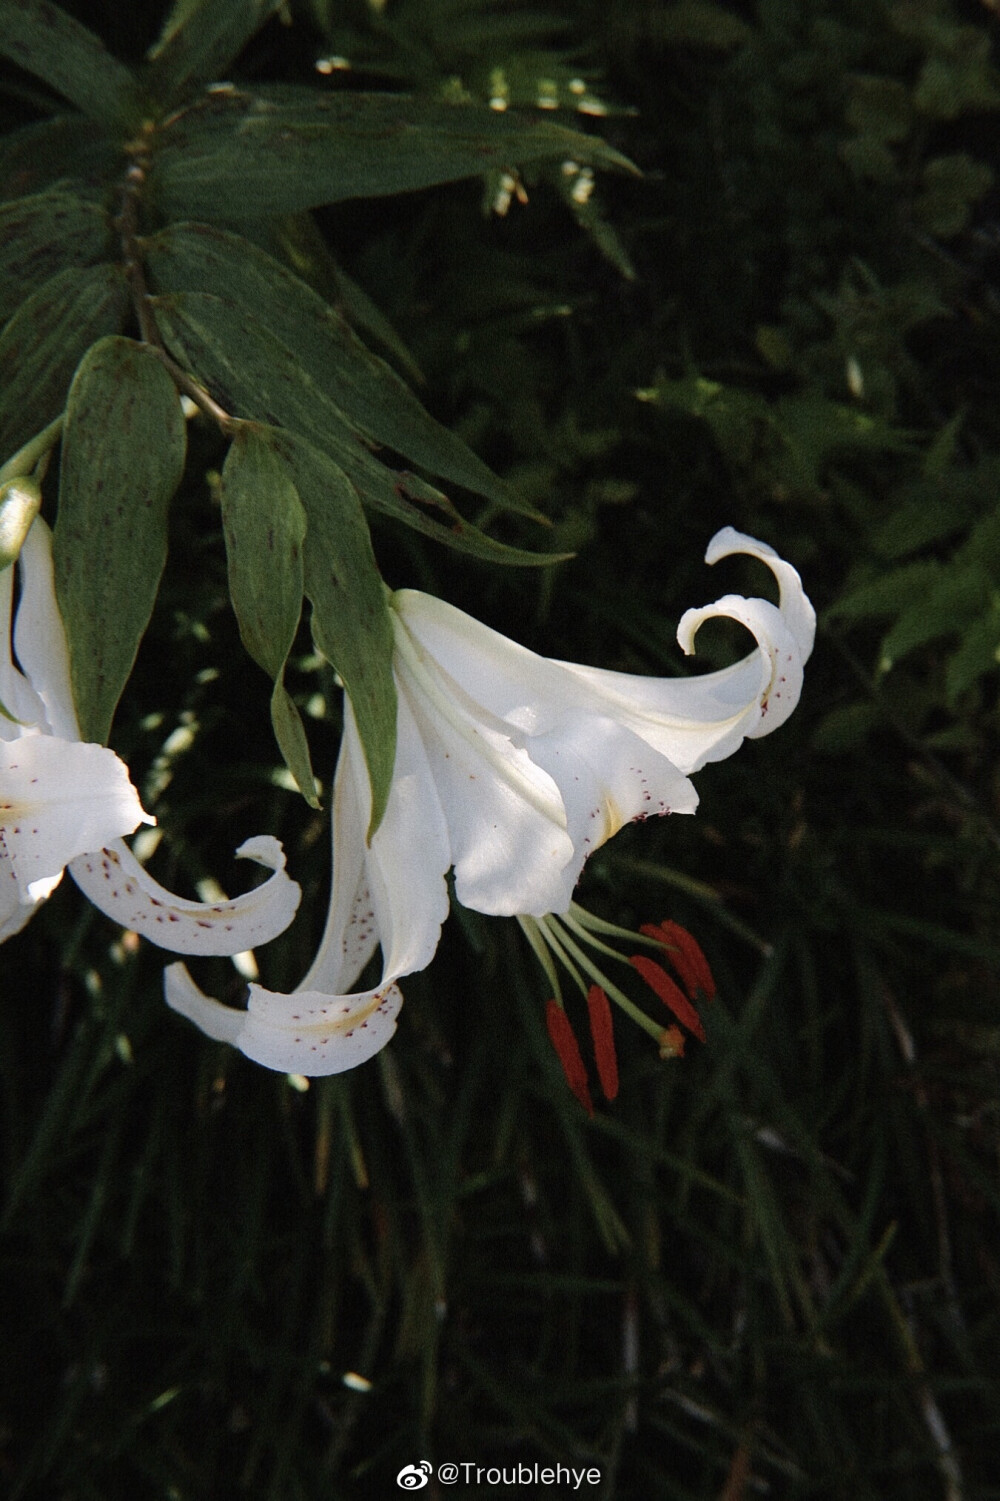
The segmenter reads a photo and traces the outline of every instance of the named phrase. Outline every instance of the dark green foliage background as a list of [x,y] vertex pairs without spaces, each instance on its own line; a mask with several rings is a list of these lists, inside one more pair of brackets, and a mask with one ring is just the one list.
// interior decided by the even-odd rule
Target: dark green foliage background
[[[552,524],[504,520],[503,541],[578,555],[553,569],[501,569],[445,551],[376,516],[375,549],[389,584],[430,588],[546,654],[650,673],[677,671],[676,620],[687,605],[766,583],[751,566],[701,567],[706,540],[727,522],[767,540],[799,567],[822,621],[800,708],[783,730],[698,775],[699,815],[629,828],[589,863],[580,899],[616,922],[677,918],[700,938],[721,984],[704,1047],[666,1065],[621,1021],[622,1094],[590,1123],[567,1092],[543,1031],[544,983],[513,924],[455,911],[432,969],[409,980],[398,1037],[375,1062],[304,1091],[198,1036],[162,1005],[159,954],[125,947],[67,882],[1,957],[0,1044],[7,1207],[0,1250],[0,1483],[30,1501],[346,1497],[395,1494],[396,1471],[419,1460],[598,1465],[604,1498],[1000,1497],[1000,1286],[997,691],[1000,636],[1000,216],[990,169],[1000,137],[996,7],[970,0],[559,1],[544,7],[401,0],[385,9],[303,0],[249,43],[237,78],[308,83],[319,54],[355,59],[349,84],[488,96],[494,67],[531,103],[536,80],[582,77],[613,111],[595,124],[645,177],[605,177],[576,224],[555,181],[525,173],[529,203],[484,218],[477,182],[317,211],[325,243],[407,347],[425,402]],[[305,917],[260,956],[267,983],[292,987],[307,967],[321,923],[329,861],[325,819],[276,782],[268,680],[243,653],[228,599],[222,532],[204,477],[224,456],[212,427],[194,423],[161,596],[115,724],[114,741],[168,835],[153,864],[166,883],[232,877],[224,854],[252,832],[278,833],[306,893]],[[338,695],[301,636],[285,677],[309,729],[313,766],[328,791],[336,745]],[[158,17],[108,3],[68,7],[129,61],[151,42]],[[43,88],[11,68],[6,126],[47,110]],[[703,631],[701,666],[728,661],[744,644],[721,626]],[[198,976],[236,1001],[239,979],[223,961],[204,961]]]

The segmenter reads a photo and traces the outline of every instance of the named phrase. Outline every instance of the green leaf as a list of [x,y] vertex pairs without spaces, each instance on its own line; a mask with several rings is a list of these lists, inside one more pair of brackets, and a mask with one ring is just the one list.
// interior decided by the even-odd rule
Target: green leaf
[[127,308],[126,288],[120,269],[108,264],[85,269],[71,266],[48,280],[17,310],[0,335],[0,369],[5,373],[0,403],[0,460],[10,454],[58,415],[65,405],[67,388],[83,355],[96,340],[121,328]]
[[111,55],[96,35],[49,0],[2,0],[0,7],[0,52],[46,83],[89,117],[117,128],[134,124],[138,117],[136,80],[126,66]]
[[946,693],[949,704],[954,708],[960,696],[980,678],[1000,666],[1000,598],[994,596],[985,612],[979,615],[964,631],[959,645],[948,661],[946,671]]
[[751,28],[744,20],[708,0],[674,0],[673,4],[657,6],[647,13],[644,24],[655,41],[675,46],[703,47],[707,49],[724,51],[743,45],[753,34]]
[[61,188],[103,203],[107,180],[121,154],[91,121],[80,115],[60,115],[22,128],[0,137],[0,200],[19,199],[46,189]]
[[168,505],[184,471],[185,425],[177,392],[159,359],[148,348],[123,337],[108,337],[96,344],[82,360],[70,391],[63,431],[58,516],[53,540],[56,590],[69,644],[74,699],[84,739],[106,743],[117,702],[129,676],[151,614],[166,557]]
[[[537,565],[558,561],[559,555],[536,554],[497,543],[461,517],[446,495],[412,474],[391,470],[374,456],[364,438],[299,362],[296,354],[260,324],[251,310],[210,294],[186,293],[152,299],[159,325],[174,355],[212,388],[213,395],[233,414],[259,422],[278,424],[309,439],[345,473],[364,503],[455,549],[494,562]],[[449,524],[443,525],[413,504],[414,499],[439,509]]]
[[930,559],[911,562],[849,590],[829,608],[829,615],[856,618],[898,614],[923,598],[937,583],[941,576],[941,564],[936,560]]
[[335,259],[310,213],[303,213],[266,221],[267,245],[329,302],[343,309],[349,323],[373,339],[390,354],[412,381],[418,382],[423,378],[410,352],[392,325],[364,290],[346,273]]
[[0,324],[4,323],[24,300],[52,276],[66,267],[93,264],[106,252],[110,226],[106,215],[97,204],[71,193],[54,191],[12,201],[0,208]]
[[278,86],[210,95],[201,107],[185,112],[164,129],[149,181],[167,216],[231,220],[245,218],[249,203],[261,217],[293,212],[346,199],[395,194],[545,159],[634,171],[629,160],[597,138],[545,120],[391,94],[321,93],[311,89]]
[[243,643],[252,657],[274,680],[271,709],[273,727],[282,754],[305,799],[314,807],[319,806],[306,735],[297,709],[284,687],[284,670],[300,621],[303,597],[303,544],[306,533],[306,515],[286,464],[277,453],[269,431],[245,423],[235,432],[222,473],[221,500],[230,592]]
[[908,653],[930,641],[957,633],[977,617],[990,597],[990,579],[984,568],[974,565],[962,567],[953,564],[941,574],[935,583],[912,602],[902,613],[883,640],[881,650],[883,670],[887,670]]
[[207,225],[190,223],[172,226],[145,243],[144,260],[158,288],[167,292],[203,292],[234,299],[294,354],[303,372],[333,401],[359,436],[397,451],[406,459],[511,509],[518,509],[504,485],[461,439],[433,419],[401,378],[358,339],[344,319],[302,280],[245,239]]
[[368,833],[370,839],[381,821],[389,795],[395,759],[397,698],[392,670],[393,632],[385,591],[372,550],[370,536],[356,490],[346,475],[320,451],[296,434],[271,432],[272,445],[288,466],[308,519],[304,548],[304,588],[312,606],[312,633],[317,647],[340,675],[352,703],[372,785],[372,812]]
[[922,174],[923,191],[914,198],[912,209],[915,220],[922,229],[941,238],[949,238],[961,233],[971,218],[973,204],[985,197],[993,185],[993,173],[985,163],[975,160],[965,152],[932,158],[926,165]]
[[282,0],[175,0],[159,38],[147,54],[153,64],[148,84],[155,97],[173,101],[190,87],[219,78],[251,38],[280,6]]

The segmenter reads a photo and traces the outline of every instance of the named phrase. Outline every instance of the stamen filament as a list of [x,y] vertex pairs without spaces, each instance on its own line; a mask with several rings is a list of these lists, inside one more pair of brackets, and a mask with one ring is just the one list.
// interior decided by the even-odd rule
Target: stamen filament
[[631,944],[638,941],[647,943],[651,947],[663,949],[662,939],[656,939],[641,931],[637,933],[633,930],[624,928],[600,918],[585,909],[576,903],[572,903],[568,913],[562,915],[562,921],[569,923],[571,914],[575,921],[575,930],[583,929],[589,935],[597,933],[628,940]]
[[561,1002],[562,994],[557,971],[550,952],[539,930],[536,920],[529,916],[518,915],[516,919],[541,966],[549,982],[555,997]]
[[[586,955],[568,933],[564,932],[557,938],[552,931],[553,924],[564,921],[551,915],[539,921],[539,926],[543,928],[548,940],[559,954],[562,947],[569,951],[585,971],[630,1018],[659,1043],[663,1029],[630,1000]],[[586,987],[580,986],[586,995]]]

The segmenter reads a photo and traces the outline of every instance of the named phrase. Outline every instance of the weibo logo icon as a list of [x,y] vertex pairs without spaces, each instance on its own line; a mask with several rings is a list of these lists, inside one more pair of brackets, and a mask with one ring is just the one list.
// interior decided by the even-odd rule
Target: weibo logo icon
[[432,1464],[425,1460],[418,1464],[405,1466],[398,1474],[396,1478],[397,1485],[402,1489],[411,1491],[420,1489],[427,1485],[429,1477],[432,1473]]

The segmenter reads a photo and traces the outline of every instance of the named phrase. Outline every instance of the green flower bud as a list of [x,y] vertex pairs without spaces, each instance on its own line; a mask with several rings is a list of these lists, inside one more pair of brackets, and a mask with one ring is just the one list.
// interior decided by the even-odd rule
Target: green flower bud
[[41,490],[37,482],[29,476],[20,476],[12,479],[0,486],[0,571],[16,561],[30,528],[39,511],[41,503]]

